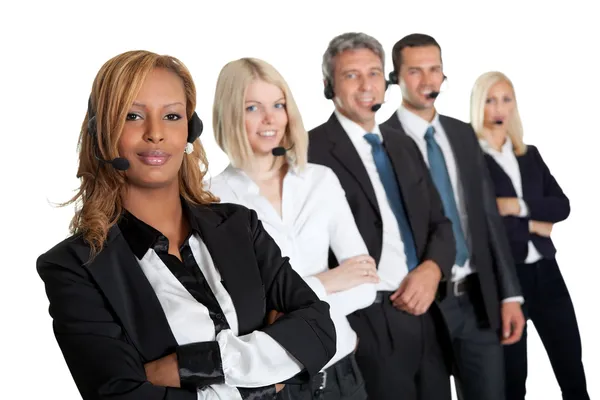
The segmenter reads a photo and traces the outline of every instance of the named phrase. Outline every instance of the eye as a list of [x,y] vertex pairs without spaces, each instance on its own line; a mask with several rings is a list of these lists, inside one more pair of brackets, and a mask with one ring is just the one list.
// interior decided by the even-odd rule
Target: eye
[[503,101],[506,103],[512,102],[512,98],[508,97],[504,97]]
[[133,113],[128,113],[126,117],[126,120],[129,121],[135,121],[142,118],[141,117],[141,116],[137,114]]
[[356,74],[354,73],[349,73],[345,75],[345,78],[348,79],[352,79],[356,78]]
[[172,113],[165,116],[165,119],[172,121],[176,121],[182,118],[181,117],[179,114]]
[[486,104],[491,104],[496,101],[494,100],[496,99],[491,98],[487,98],[486,100]]
[[275,108],[280,109],[284,109],[286,108],[286,104],[284,103],[276,103],[275,106]]
[[257,110],[257,109],[256,105],[251,105],[247,107],[246,106],[246,111],[252,112]]

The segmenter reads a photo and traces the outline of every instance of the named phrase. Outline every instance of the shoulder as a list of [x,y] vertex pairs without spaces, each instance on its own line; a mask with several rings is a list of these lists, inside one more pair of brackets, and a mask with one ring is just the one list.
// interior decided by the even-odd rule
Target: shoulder
[[456,118],[440,114],[439,116],[439,120],[441,124],[450,126],[451,127],[460,130],[467,130],[471,131],[473,130],[471,124]]
[[327,121],[308,131],[309,137],[309,144],[316,142],[322,142],[328,139],[328,134],[332,127],[331,119]]
[[214,220],[222,223],[226,220],[239,217],[249,217],[254,211],[243,205],[238,204],[236,203],[222,202],[220,203],[212,203],[204,205],[196,205],[190,206],[196,215],[199,216],[209,217]]
[[36,269],[42,278],[51,271],[56,271],[57,268],[64,271],[69,270],[81,274],[85,274],[83,266],[85,260],[82,259],[82,254],[89,256],[90,252],[90,246],[84,240],[82,234],[76,234],[65,239],[48,250],[39,256],[36,261]]
[[341,186],[338,177],[332,169],[326,166],[308,162],[303,172],[305,179],[308,179],[309,185],[311,190],[322,190],[326,192]]
[[203,185],[207,191],[222,199],[220,201],[229,201],[233,196],[233,191],[229,182],[231,173],[227,168],[216,176],[208,178],[204,180]]

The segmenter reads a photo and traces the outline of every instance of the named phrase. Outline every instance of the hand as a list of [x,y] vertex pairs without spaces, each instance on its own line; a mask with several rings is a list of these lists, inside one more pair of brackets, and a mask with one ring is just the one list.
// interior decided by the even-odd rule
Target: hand
[[276,384],[275,387],[276,387],[276,391],[277,393],[281,391],[285,386],[285,384]]
[[518,216],[520,213],[520,204],[518,198],[514,197],[500,197],[496,199],[497,201],[497,205],[500,216],[510,216],[508,215]]
[[521,338],[525,324],[525,319],[519,302],[508,302],[502,304],[501,312],[503,336],[501,343],[504,345],[509,345],[518,342]]
[[154,385],[168,387],[180,387],[180,381],[178,363],[176,353],[172,353],[172,354],[151,362],[145,364],[144,367],[146,374],[147,380]]
[[554,224],[549,222],[545,222],[530,220],[529,227],[529,231],[543,237],[550,237],[552,229]]
[[362,255],[350,258],[346,260],[337,267],[316,275],[315,275],[322,283],[328,294],[347,290],[365,283],[378,283],[379,279],[374,259],[367,255]]
[[433,302],[436,294],[441,277],[441,270],[435,262],[427,260],[408,273],[408,274],[401,283],[399,288],[389,297],[396,308],[417,316],[425,313]]

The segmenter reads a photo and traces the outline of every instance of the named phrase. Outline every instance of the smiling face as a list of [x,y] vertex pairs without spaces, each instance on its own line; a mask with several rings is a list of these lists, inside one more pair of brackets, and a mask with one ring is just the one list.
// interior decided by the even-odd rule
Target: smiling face
[[336,108],[345,116],[363,127],[366,131],[371,131],[375,123],[375,114],[371,109],[374,104],[382,103],[385,92],[385,81],[382,62],[378,55],[370,49],[360,48],[361,49],[347,50],[335,56],[333,82]]
[[403,102],[407,108],[420,114],[426,114],[433,111],[435,99],[430,98],[429,94],[434,91],[439,92],[444,79],[440,50],[437,46],[429,45],[428,46],[408,47],[402,49],[402,65],[400,66],[399,81],[400,87],[402,92]]
[[118,143],[119,155],[128,159],[130,166],[126,172],[127,184],[141,188],[158,188],[173,185],[178,185],[178,175],[182,162],[187,139],[186,97],[183,82],[180,77],[170,70],[157,68],[149,73],[127,114],[127,119]]
[[245,97],[245,127],[249,142],[255,156],[266,156],[271,154],[272,149],[279,146],[283,139],[286,133],[288,122],[288,117],[286,109],[286,101],[284,93],[278,86],[264,81],[260,79],[256,79],[247,87]]

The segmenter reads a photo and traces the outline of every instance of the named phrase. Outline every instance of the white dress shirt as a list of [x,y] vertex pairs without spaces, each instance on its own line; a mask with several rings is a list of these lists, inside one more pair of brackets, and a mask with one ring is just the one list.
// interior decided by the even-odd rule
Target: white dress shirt
[[221,283],[221,278],[205,245],[197,234],[193,234],[189,240],[191,251],[202,273],[206,279],[220,306],[230,327],[215,335],[215,326],[209,315],[208,309],[194,298],[171,272],[154,250],[150,248],[138,263],[155,291],[176,341],[180,345],[196,342],[217,341],[220,349],[225,384],[217,384],[198,390],[197,399],[202,400],[243,399],[236,387],[249,388],[267,386],[291,378],[302,370],[303,366],[277,342],[266,333],[258,331],[238,337],[238,320],[232,299]]
[[[434,139],[440,147],[443,154],[450,179],[455,199],[457,206],[461,224],[466,242],[469,244],[468,216],[465,206],[462,184],[459,178],[457,165],[451,145],[444,129],[442,125],[439,121],[439,115],[436,113],[433,120],[429,122],[420,117],[401,106],[396,113],[402,126],[407,134],[413,139],[422,153],[425,162],[429,165],[427,145],[425,138],[425,134],[429,126],[434,126],[435,132]],[[465,278],[476,271],[475,266],[471,264],[468,258],[463,266],[454,265],[452,268],[452,281],[455,282]],[[517,301],[523,304],[524,300],[523,297],[510,297],[502,300],[505,302],[510,302]]]
[[283,178],[282,199],[282,215],[280,216],[270,202],[260,194],[259,187],[243,170],[229,166],[219,175],[206,184],[207,189],[220,198],[221,202],[241,204],[256,211],[264,227],[280,248],[283,256],[289,257],[291,266],[307,283],[321,300],[328,302],[330,306],[330,314],[336,330],[337,342],[336,354],[323,368],[324,370],[353,351],[356,345],[357,337],[346,318],[348,314],[371,305],[374,301],[376,292],[374,284],[363,284],[348,290],[328,295],[322,283],[315,275],[328,270],[329,248],[333,251],[339,263],[353,256],[369,254],[357,227],[343,189],[335,173],[327,167],[309,163],[303,171],[290,169]]
[[408,273],[408,269],[404,246],[397,220],[391,208],[383,185],[380,178],[372,153],[372,147],[363,136],[367,133],[375,133],[384,141],[377,123],[372,132],[368,132],[363,128],[340,113],[336,109],[335,114],[357,151],[367,172],[375,193],[380,212],[383,225],[382,230],[382,248],[380,260],[378,266],[378,272],[380,280],[376,290],[387,291],[395,291]]
[[[493,148],[484,140],[480,140],[479,142],[483,150],[490,155],[509,177],[517,195],[520,205],[520,212],[519,217],[526,218],[529,214],[528,207],[523,199],[522,180],[518,161],[514,152],[512,142],[508,136],[507,137],[499,152]],[[524,263],[528,264],[536,262],[543,258],[530,239],[528,243],[528,252]]]

